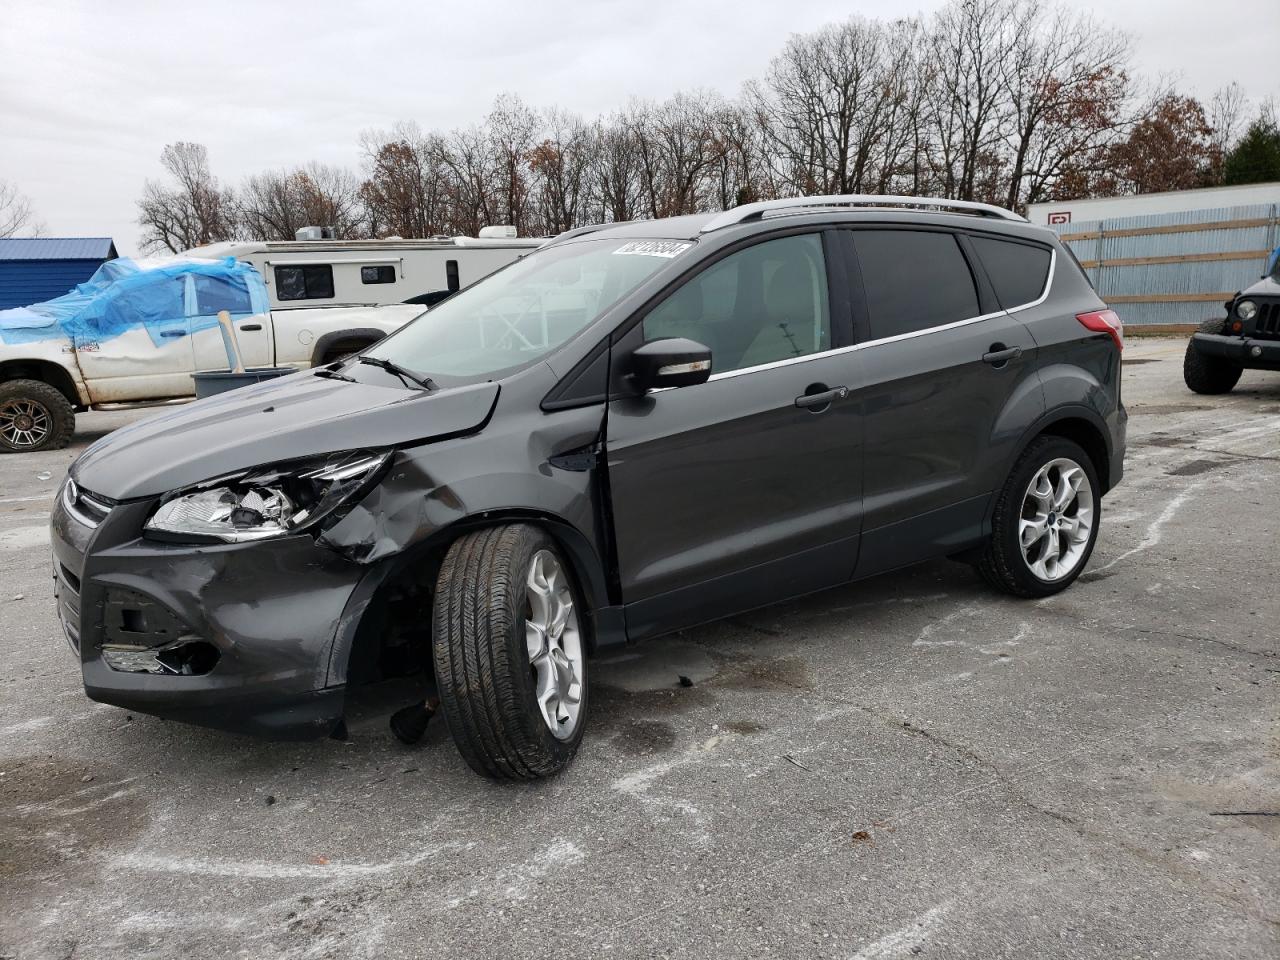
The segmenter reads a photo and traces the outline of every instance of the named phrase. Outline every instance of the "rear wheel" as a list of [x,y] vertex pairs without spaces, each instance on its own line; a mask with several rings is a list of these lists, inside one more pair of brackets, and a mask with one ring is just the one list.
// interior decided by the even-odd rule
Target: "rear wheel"
[[[1184,380],[1189,389],[1199,394],[1212,395],[1227,393],[1237,384],[1242,375],[1243,368],[1224,359],[1203,355],[1189,340],[1184,358]],[[1199,332],[1220,335],[1225,331],[1226,320],[1213,319],[1205,321],[1198,328]]]
[[1086,565],[1097,538],[1100,516],[1100,490],[1096,470],[1086,452],[1078,444],[1058,436],[1042,436],[1033,441],[1017,462],[997,499],[992,522],[992,535],[976,564],[983,577],[996,588],[1021,597],[1045,597],[1069,587]]
[[51,385],[41,381],[21,379],[0,383],[0,452],[31,452],[49,449],[59,449],[67,446],[74,431],[74,411],[71,404],[61,392]]
[[585,637],[579,618],[581,609],[569,570],[552,538],[537,526],[516,524],[476,531],[453,543],[441,567],[434,601],[433,656],[442,710],[460,752],[475,772],[497,779],[533,779],[553,775],[567,765],[578,749],[585,724],[587,703]]

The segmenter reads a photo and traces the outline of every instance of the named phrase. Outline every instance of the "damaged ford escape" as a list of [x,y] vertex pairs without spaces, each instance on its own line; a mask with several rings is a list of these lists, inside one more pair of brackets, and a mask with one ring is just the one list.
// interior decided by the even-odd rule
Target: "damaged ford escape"
[[944,200],[843,196],[753,203],[723,213],[579,228],[462,292],[355,357],[206,400],[132,424],[94,443],[71,467],[51,517],[57,609],[92,699],[168,718],[281,738],[342,734],[346,690],[357,683],[425,669],[432,674],[447,725],[466,761],[479,773],[509,780],[553,775],[574,756],[587,724],[592,653],[938,557],[969,561],[992,586],[1024,598],[1060,592],[1085,568],[1099,531],[1101,499],[1122,476],[1126,415],[1120,399],[1121,327],[1053,233],[998,207]]

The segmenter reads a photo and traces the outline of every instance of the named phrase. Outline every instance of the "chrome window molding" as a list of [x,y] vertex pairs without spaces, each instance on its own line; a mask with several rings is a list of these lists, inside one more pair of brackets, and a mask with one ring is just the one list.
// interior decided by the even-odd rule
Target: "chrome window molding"
[[880,338],[816,353],[775,361],[769,363],[712,374],[707,382],[730,378],[744,374],[788,366],[824,357],[830,357],[949,330],[977,323],[997,317],[1016,313],[1038,306],[1046,301],[1051,291],[1055,274],[1057,252],[1050,248],[1051,258],[1043,292],[1036,300],[1007,309],[888,337]]

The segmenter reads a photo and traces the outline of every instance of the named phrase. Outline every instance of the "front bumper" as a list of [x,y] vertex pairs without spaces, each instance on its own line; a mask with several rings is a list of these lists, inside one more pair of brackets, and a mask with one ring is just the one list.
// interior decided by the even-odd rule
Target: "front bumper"
[[1201,333],[1197,333],[1192,336],[1192,345],[1201,355],[1227,360],[1242,367],[1251,369],[1280,370],[1280,341]]
[[[346,560],[304,535],[240,544],[170,544],[143,539],[142,526],[155,502],[116,504],[96,527],[71,510],[59,495],[51,517],[51,535],[58,614],[81,666],[85,691],[94,700],[174,720],[279,739],[300,739],[330,734],[343,717],[345,668],[331,663],[335,645],[350,638],[365,596],[360,588],[371,569]],[[149,652],[175,646],[203,651],[202,656],[174,673],[131,672],[113,667],[104,655],[104,645],[118,665],[122,646],[138,648],[137,662],[155,663]]]

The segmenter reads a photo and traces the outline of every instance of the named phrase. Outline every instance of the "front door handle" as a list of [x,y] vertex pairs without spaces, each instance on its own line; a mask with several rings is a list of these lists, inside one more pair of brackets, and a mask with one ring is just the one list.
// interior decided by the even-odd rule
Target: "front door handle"
[[261,331],[263,328],[260,323],[253,323],[251,324],[245,324],[237,328],[241,331],[246,332],[252,332]]
[[982,355],[982,361],[996,368],[1000,368],[1019,358],[1023,352],[1021,347],[1013,347],[1007,348],[1002,344],[992,344],[990,351]]
[[835,400],[844,399],[849,393],[847,386],[839,386],[819,393],[804,394],[795,398],[795,406],[802,408],[814,408],[825,407]]
[[180,330],[171,329],[159,332],[161,337],[170,338],[185,336],[185,330]]

